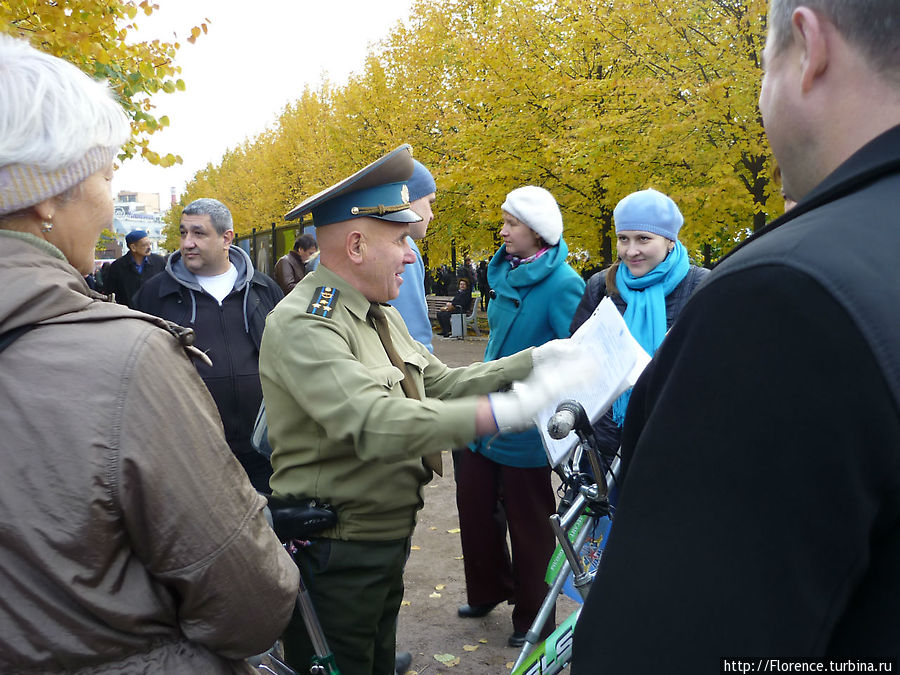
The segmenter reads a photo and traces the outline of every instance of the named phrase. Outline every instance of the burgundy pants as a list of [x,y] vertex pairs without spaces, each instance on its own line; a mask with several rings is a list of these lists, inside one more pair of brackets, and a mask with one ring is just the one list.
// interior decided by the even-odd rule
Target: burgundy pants
[[[526,632],[536,617],[548,589],[544,579],[549,561],[555,547],[555,539],[549,524],[549,518],[556,510],[555,496],[551,484],[549,467],[519,468],[498,464],[478,453],[463,449],[460,457],[457,479],[457,499],[468,601],[469,605],[487,605],[509,600],[515,603],[512,616],[514,631]],[[548,634],[555,626],[555,611],[545,624],[544,633]],[[506,536],[507,526],[512,553],[511,559]]]

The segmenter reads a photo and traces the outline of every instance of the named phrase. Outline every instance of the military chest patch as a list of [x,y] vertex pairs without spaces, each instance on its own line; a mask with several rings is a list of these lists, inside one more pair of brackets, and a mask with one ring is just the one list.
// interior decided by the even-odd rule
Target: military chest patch
[[323,286],[317,288],[312,296],[312,300],[307,309],[307,313],[327,318],[330,318],[336,305],[336,302],[340,294],[340,290],[330,287]]

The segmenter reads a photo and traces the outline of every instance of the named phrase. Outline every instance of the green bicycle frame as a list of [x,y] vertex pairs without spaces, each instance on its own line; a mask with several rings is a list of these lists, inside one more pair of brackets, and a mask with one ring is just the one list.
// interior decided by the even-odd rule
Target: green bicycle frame
[[556,675],[569,665],[572,655],[573,637],[576,623],[581,611],[580,606],[545,640],[539,645],[535,649],[521,665],[513,671],[511,675]]

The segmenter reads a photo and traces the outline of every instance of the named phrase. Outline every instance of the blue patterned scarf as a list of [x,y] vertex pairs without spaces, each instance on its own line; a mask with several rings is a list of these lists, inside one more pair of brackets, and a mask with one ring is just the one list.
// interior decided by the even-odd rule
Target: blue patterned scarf
[[[634,277],[623,262],[619,264],[616,279],[616,286],[627,306],[624,316],[624,320],[631,333],[642,347],[652,356],[661,343],[667,331],[665,298],[678,286],[688,273],[690,265],[685,247],[677,240],[673,249],[662,262],[649,272],[640,277]],[[613,403],[613,417],[617,425],[621,427],[624,422],[625,414],[631,393],[630,388]]]

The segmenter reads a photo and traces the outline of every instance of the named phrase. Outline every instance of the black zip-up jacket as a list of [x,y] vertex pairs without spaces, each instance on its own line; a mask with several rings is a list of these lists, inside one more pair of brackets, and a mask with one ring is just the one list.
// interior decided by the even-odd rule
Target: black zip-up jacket
[[267,314],[283,296],[277,284],[267,276],[255,270],[248,255],[238,247],[232,245],[229,257],[239,273],[234,288],[221,304],[203,290],[193,274],[183,266],[180,252],[173,253],[167,264],[165,272],[146,282],[135,297],[135,308],[193,329],[196,335],[195,345],[212,359],[212,367],[195,360],[198,372],[210,391],[222,418],[226,439],[235,455],[253,452],[250,437],[262,398],[258,367],[259,348]]

